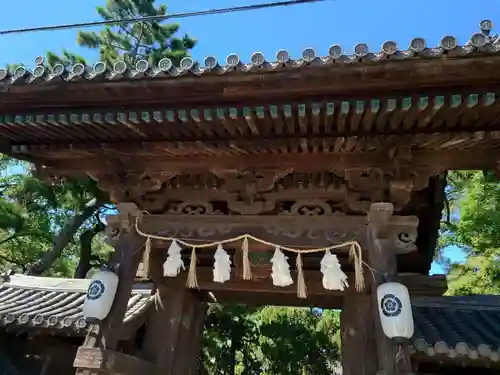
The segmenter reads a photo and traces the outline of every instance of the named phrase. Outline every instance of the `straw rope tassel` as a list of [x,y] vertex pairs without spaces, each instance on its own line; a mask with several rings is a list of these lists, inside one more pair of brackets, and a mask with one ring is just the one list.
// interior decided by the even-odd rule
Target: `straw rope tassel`
[[355,287],[357,291],[361,291],[364,289],[365,285],[363,270],[361,248],[357,242],[353,242],[350,247],[349,256],[350,260],[354,263],[355,275]]
[[142,260],[144,272],[146,277],[148,277],[149,273],[150,264],[151,248],[151,238],[147,237],[145,244],[145,251],[144,251]]
[[194,247],[192,248],[190,264],[188,274],[186,286],[189,288],[198,288],[197,276],[196,271],[196,266],[197,262],[196,251]]
[[242,244],[242,255],[243,279],[246,280],[251,280],[252,278],[252,274],[250,262],[249,257],[249,244],[248,239],[249,238],[245,237]]
[[302,260],[301,253],[298,253],[296,258],[297,280],[297,294],[298,298],[307,298],[307,292],[306,287],[303,270],[303,265]]

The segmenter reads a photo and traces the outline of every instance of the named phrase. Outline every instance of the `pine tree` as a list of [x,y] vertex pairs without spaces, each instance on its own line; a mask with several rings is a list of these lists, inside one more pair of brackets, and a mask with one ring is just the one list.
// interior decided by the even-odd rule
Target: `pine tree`
[[[66,179],[55,184],[47,184],[27,166],[21,166],[22,172],[13,174],[6,170],[15,160],[0,155],[0,172],[5,172],[7,177],[0,175],[0,268],[5,264],[14,265],[30,274],[37,275],[46,273],[67,255],[73,260],[77,259],[76,276],[83,277],[92,266],[91,262],[99,261],[99,252],[106,246],[93,246],[97,241],[92,240],[104,229],[99,217],[103,210],[112,209],[108,201],[107,195],[99,190],[95,182],[88,178],[74,180]],[[195,40],[186,35],[180,38],[174,36],[179,30],[179,24],[164,24],[160,21],[146,21],[127,24],[117,24],[104,27],[99,33],[79,31],[77,42],[81,46],[99,50],[101,60],[110,66],[117,61],[122,60],[132,67],[138,60],[145,59],[152,65],[166,57],[171,59],[174,64],[178,64],[196,44]],[[125,19],[167,15],[166,5],[155,6],[154,0],[108,0],[105,7],[98,7],[97,11],[102,19],[116,21]],[[62,64],[69,69],[77,63],[86,63],[85,58],[63,49],[61,56],[48,51],[45,64],[51,66]],[[75,251],[65,251],[75,243],[79,243],[79,254],[75,256]],[[22,64],[15,64],[7,67],[11,72]],[[62,272],[66,276],[69,271],[69,267]]]
[[[118,60],[123,60],[130,66],[134,66],[138,60],[145,59],[151,64],[155,64],[163,58],[169,58],[177,66],[181,59],[189,55],[189,52],[197,42],[186,34],[181,38],[173,36],[179,31],[179,25],[155,21],[136,22],[127,24],[110,24],[98,33],[79,31],[77,42],[81,46],[93,49],[99,49],[100,55],[100,60],[111,66]],[[167,15],[167,5],[155,6],[154,0],[108,0],[105,7],[97,7],[97,12],[102,19],[112,21],[135,18]],[[64,51],[62,57],[48,53],[48,61],[50,65],[59,62],[78,61],[79,57]]]

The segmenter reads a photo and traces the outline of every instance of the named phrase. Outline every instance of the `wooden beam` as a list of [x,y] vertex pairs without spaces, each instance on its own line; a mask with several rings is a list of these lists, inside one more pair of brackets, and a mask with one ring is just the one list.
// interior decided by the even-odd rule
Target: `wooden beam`
[[306,299],[298,298],[296,293],[286,294],[280,294],[279,296],[274,292],[257,292],[247,291],[243,292],[229,291],[217,291],[204,294],[203,300],[207,302],[228,303],[237,303],[252,306],[273,306],[314,307],[326,309],[341,309],[343,304],[343,297],[334,295],[309,295]]
[[[253,270],[253,280],[243,280],[240,276],[233,274],[231,279],[224,283],[217,283],[213,281],[213,267],[197,267],[196,271],[199,290],[210,292],[251,292],[256,294],[261,293],[273,293],[279,298],[284,295],[297,295],[297,288],[295,284],[287,287],[276,287],[273,284],[269,265],[269,270]],[[401,282],[408,287],[412,295],[433,296],[442,296],[446,290],[446,277],[443,275],[435,276],[431,276],[415,274],[405,274],[400,276]],[[323,289],[322,275],[319,271],[312,271],[304,270],[304,278],[306,283],[308,296],[328,296],[333,297],[344,296],[343,292]],[[184,285],[187,278],[187,271],[185,271],[175,278],[162,277],[158,269],[154,276],[152,275],[157,283],[166,287],[174,286],[180,281]],[[348,275],[350,284],[354,286],[354,274],[350,273]],[[291,271],[293,280],[296,280],[296,271]],[[371,273],[367,272],[365,278],[372,278]]]
[[[385,169],[393,167],[393,161],[386,150],[351,154],[338,154],[324,153],[310,154],[306,157],[302,154],[261,154],[249,156],[238,155],[205,157],[201,156],[171,157],[159,155],[152,157],[143,156],[146,149],[134,149],[134,144],[124,145],[131,162],[126,165],[127,171],[138,174],[163,172],[178,173],[198,173],[210,171],[215,169],[268,168],[289,168],[296,172],[302,172],[306,171],[317,172],[333,170],[343,170],[347,168],[380,168]],[[496,161],[500,159],[500,149],[481,145],[470,149],[440,150],[433,151],[427,150],[413,151],[409,166],[427,168],[436,174],[449,169],[463,169],[478,170],[491,168],[496,169]],[[95,153],[91,157],[80,155],[72,146],[71,150],[51,150],[51,158],[44,157],[46,175],[83,175],[109,171],[110,165],[103,161],[103,156],[110,152],[99,149],[92,150],[82,147],[82,151]],[[29,158],[32,151],[11,152],[11,156]],[[38,152],[34,151],[32,158],[38,160]],[[40,150],[40,155],[47,154],[47,150]],[[75,154],[77,162],[70,157]],[[162,148],[160,144],[154,147]]]
[[[106,81],[82,81],[70,83],[65,82],[46,84],[10,85],[8,91],[3,94],[3,113],[18,113],[22,111],[48,112],[63,108],[99,108],[105,111],[110,107],[120,108],[161,107],[167,106],[184,108],[189,105],[199,106],[238,105],[243,102],[264,104],[271,99],[275,101],[299,101],[306,98],[322,100],[326,97],[338,97],[356,100],[377,92],[382,96],[400,96],[407,92],[430,94],[448,92],[456,93],[468,89],[496,89],[500,81],[500,75],[495,68],[500,63],[497,55],[464,57],[449,56],[445,58],[399,61],[390,59],[379,63],[341,65],[335,64],[297,68],[286,68],[270,72],[257,72],[201,76],[163,77]],[[141,91],[137,87],[148,88]]]
[[112,375],[116,374],[125,375],[142,375],[146,374],[151,375],[160,375],[165,374],[162,368],[158,367],[151,363],[113,350],[100,348],[89,348],[82,347],[78,348],[74,362],[74,367],[91,370],[91,373],[96,370]]
[[[366,242],[366,217],[358,215],[341,215],[308,216],[296,215],[144,215],[138,225],[140,231],[147,234],[175,238],[197,243],[225,240],[243,235],[250,234],[264,241],[283,246],[308,249],[323,248],[356,240],[365,248]],[[407,253],[416,250],[413,239],[416,235],[416,228],[419,219],[414,216],[393,216],[391,220],[392,230],[387,236],[400,253]],[[335,250],[336,253],[345,254],[349,253],[350,245]],[[399,238],[402,233],[410,236],[406,243]],[[259,243],[250,241],[251,252],[253,246]],[[232,246],[240,247],[241,243],[236,243]]]
[[[307,217],[301,216],[273,215],[248,215],[242,216],[230,215],[144,215],[139,224],[139,230],[149,234],[155,234],[199,242],[212,242],[235,237],[249,233],[260,239],[285,246],[313,248],[325,247],[363,237],[366,225],[366,218],[362,216],[348,215]],[[341,252],[347,252],[350,248],[337,249]]]

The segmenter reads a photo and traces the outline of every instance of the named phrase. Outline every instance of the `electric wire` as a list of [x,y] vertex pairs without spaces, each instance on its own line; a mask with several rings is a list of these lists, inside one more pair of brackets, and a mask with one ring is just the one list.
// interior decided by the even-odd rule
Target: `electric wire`
[[332,0],[289,0],[282,1],[241,6],[206,10],[190,12],[176,13],[164,15],[151,16],[128,18],[117,20],[107,20],[91,22],[87,22],[68,24],[23,28],[3,30],[0,31],[0,36],[7,35],[33,32],[52,31],[67,29],[82,28],[86,28],[98,26],[113,25],[125,25],[138,22],[157,21],[161,21],[169,19],[177,19],[220,14],[249,11],[263,9],[280,7],[304,4],[330,1]]

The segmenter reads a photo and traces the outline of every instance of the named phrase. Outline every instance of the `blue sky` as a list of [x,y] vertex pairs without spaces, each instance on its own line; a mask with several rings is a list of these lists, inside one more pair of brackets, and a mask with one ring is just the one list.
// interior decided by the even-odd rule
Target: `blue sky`
[[[381,0],[377,1],[361,0],[333,0],[328,2],[221,15],[198,17],[177,20],[181,25],[181,32],[185,32],[200,41],[193,51],[193,58],[202,61],[207,56],[212,55],[222,62],[229,53],[238,53],[243,61],[248,61],[253,52],[262,52],[271,61],[278,50],[287,49],[292,57],[298,58],[304,48],[313,47],[319,54],[326,55],[329,45],[340,44],[346,53],[351,53],[356,43],[366,42],[372,51],[378,51],[385,40],[394,40],[402,48],[406,48],[413,37],[424,37],[429,45],[437,45],[442,36],[451,35],[456,36],[460,43],[465,43],[473,33],[479,31],[479,21],[494,18],[499,0],[482,0],[474,2],[463,0]],[[0,66],[10,63],[21,63],[32,67],[35,58],[49,50],[58,53],[64,48],[79,53],[90,61],[98,59],[96,53],[76,46],[76,30],[65,30],[0,36]],[[105,0],[85,0],[68,7],[68,1],[58,0],[23,0],[23,12],[15,12],[15,16],[3,16],[0,25],[1,30],[17,28],[98,20],[94,7],[105,4]],[[266,0],[220,0],[207,2],[203,1],[167,0],[170,12],[174,13],[261,3]],[[453,261],[463,261],[463,255],[459,249],[452,248],[445,252]],[[432,272],[441,273],[442,268],[434,264]]]

